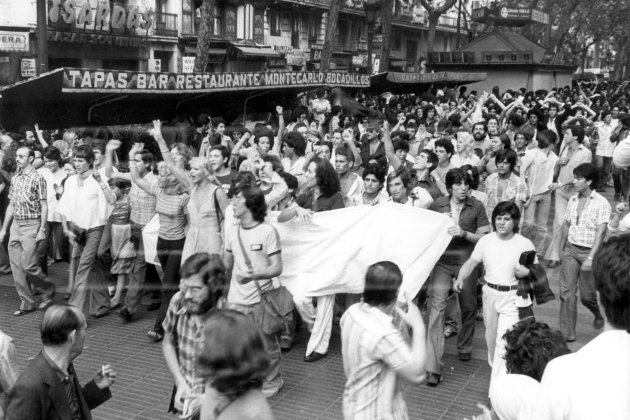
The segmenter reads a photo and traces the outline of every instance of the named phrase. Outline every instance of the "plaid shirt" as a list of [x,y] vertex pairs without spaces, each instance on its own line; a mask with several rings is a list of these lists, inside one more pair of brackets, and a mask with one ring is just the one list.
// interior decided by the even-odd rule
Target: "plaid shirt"
[[180,371],[192,389],[194,386],[203,386],[204,380],[199,377],[196,367],[196,359],[200,353],[203,342],[203,335],[204,315],[199,316],[187,314],[187,309],[184,302],[184,298],[181,292],[177,292],[171,299],[163,325],[164,330],[172,336],[172,343],[176,350],[178,357]]
[[488,197],[486,209],[488,220],[491,220],[492,212],[498,203],[505,201],[510,201],[515,202],[519,201],[524,202],[527,198],[527,184],[520,178],[516,174],[512,173],[509,178],[500,196],[499,195],[499,175],[495,172],[487,177],[485,181],[485,191]]
[[[156,213],[156,207],[157,199],[155,195],[148,193],[139,187],[133,182],[129,195],[131,207],[131,213],[130,220],[135,223],[144,226],[151,220]],[[146,181],[153,186],[153,185],[157,186],[158,181],[158,177],[150,171],[142,178]]]
[[12,179],[9,195],[9,199],[13,207],[15,220],[28,220],[41,218],[41,200],[46,200],[47,196],[47,189],[46,182],[43,176],[36,171],[31,165],[26,169],[20,169]]
[[565,221],[569,223],[568,241],[575,245],[592,248],[594,244],[598,225],[609,222],[611,213],[611,207],[608,201],[596,191],[592,191],[584,206],[581,215],[578,216],[578,201],[579,195],[577,194],[570,199],[564,216]]

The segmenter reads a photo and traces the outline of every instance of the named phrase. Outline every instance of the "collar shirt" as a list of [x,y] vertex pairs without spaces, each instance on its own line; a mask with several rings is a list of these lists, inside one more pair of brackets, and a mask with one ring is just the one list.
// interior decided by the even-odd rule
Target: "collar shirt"
[[521,168],[521,177],[526,183],[528,187],[530,195],[542,194],[549,190],[549,186],[553,181],[554,168],[559,158],[553,151],[546,152],[538,148],[529,151],[523,158]]
[[612,157],[613,151],[616,145],[610,141],[610,137],[612,133],[615,128],[612,124],[607,124],[601,121],[595,123],[595,129],[597,130],[598,140],[596,151],[596,155],[601,156],[608,157]]
[[[580,144],[571,157],[566,165],[560,167],[558,181],[562,184],[569,184],[573,179],[573,170],[582,163],[591,163],[592,159],[592,152],[582,144]],[[560,160],[561,159],[568,156],[569,150],[569,146],[564,145],[559,155]],[[568,185],[564,188],[572,189],[572,185]]]
[[70,410],[72,416],[70,420],[83,420],[85,418],[81,409],[81,405],[77,393],[82,391],[77,389],[78,380],[76,378],[76,374],[71,362],[68,367],[68,374],[66,375],[50,358],[45,351],[42,351],[42,356],[44,359],[51,367],[61,382]]
[[203,386],[205,380],[200,377],[197,367],[197,358],[200,354],[201,349],[203,342],[203,322],[206,314],[200,315],[193,315],[188,313],[184,302],[184,298],[181,292],[177,292],[170,301],[166,316],[163,322],[163,328],[170,336],[177,353],[180,371],[192,389],[196,386]]
[[57,208],[57,213],[66,218],[66,220],[83,229],[91,229],[97,227],[106,225],[111,212],[112,206],[108,204],[103,191],[97,181],[91,175],[84,179],[82,184],[79,186],[79,174],[75,174],[66,179],[64,193],[59,201]]
[[572,196],[569,202],[564,217],[565,221],[570,223],[568,235],[568,241],[575,245],[592,248],[596,239],[597,226],[603,223],[607,224],[609,222],[611,213],[611,206],[605,198],[595,191],[592,191],[590,195],[587,199],[581,214],[578,214],[578,207],[579,195]]
[[41,219],[41,201],[47,199],[47,186],[44,177],[40,174],[30,165],[28,168],[19,170],[11,181],[11,185],[9,195],[9,199],[13,206],[15,219],[19,221],[24,220]]
[[505,201],[509,201],[516,202],[520,201],[524,202],[527,198],[527,186],[523,180],[512,172],[506,183],[503,183],[503,189],[500,191],[500,179],[498,173],[493,173],[486,178],[485,183],[485,191],[488,196],[488,204],[486,209],[488,218],[490,221],[492,212],[498,203]]
[[[134,223],[144,226],[149,223],[149,222],[156,213],[156,207],[157,199],[155,195],[148,193],[139,187],[133,182],[129,195],[131,207],[131,213],[130,220]],[[157,186],[158,182],[158,177],[150,171],[142,178],[153,186]]]
[[379,309],[364,303],[357,303],[349,308],[344,314],[341,320],[342,354],[346,381],[343,399],[344,418],[361,419],[386,419],[391,420],[408,419],[407,408],[402,395],[402,384],[398,374],[413,358],[410,347],[405,341],[401,332],[395,327],[392,317],[384,313]]

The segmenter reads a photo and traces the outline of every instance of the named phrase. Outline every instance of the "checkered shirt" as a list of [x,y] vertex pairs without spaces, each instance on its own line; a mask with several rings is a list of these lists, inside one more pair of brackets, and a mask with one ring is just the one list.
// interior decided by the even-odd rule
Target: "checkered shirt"
[[178,356],[180,371],[189,384],[191,388],[204,385],[204,380],[199,377],[199,373],[196,367],[197,358],[200,354],[203,343],[203,332],[204,316],[191,315],[187,313],[184,301],[184,297],[181,292],[177,292],[171,299],[163,325],[164,330],[170,335]]
[[[133,182],[129,195],[131,206],[131,213],[130,220],[135,223],[144,226],[151,220],[156,213],[156,206],[157,200],[156,196],[145,191],[137,186],[138,185]],[[149,172],[142,178],[151,185],[157,186],[158,178],[155,174]]]
[[499,196],[499,175],[495,172],[487,177],[485,184],[485,191],[487,195],[487,204],[486,209],[488,220],[492,220],[492,212],[498,203],[505,201],[515,202],[520,201],[524,202],[527,198],[527,185],[524,180],[513,173],[510,176],[502,192],[501,196]]
[[41,218],[41,200],[46,200],[47,196],[47,186],[44,177],[36,171],[32,166],[25,170],[20,169],[12,179],[9,195],[9,199],[13,207],[15,220],[28,220]]
[[570,223],[568,235],[568,241],[575,245],[592,248],[596,239],[597,226],[603,223],[608,223],[611,215],[611,207],[608,201],[596,191],[592,191],[585,205],[578,220],[578,195],[573,196],[569,201],[564,217],[565,220]]

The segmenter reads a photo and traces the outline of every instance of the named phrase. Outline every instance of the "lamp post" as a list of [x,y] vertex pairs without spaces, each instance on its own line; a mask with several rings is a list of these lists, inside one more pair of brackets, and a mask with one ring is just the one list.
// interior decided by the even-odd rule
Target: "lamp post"
[[374,32],[374,25],[377,18],[377,14],[381,7],[379,0],[366,0],[363,5],[366,14],[367,30],[367,51],[368,69],[370,76],[373,72],[372,57],[372,44]]

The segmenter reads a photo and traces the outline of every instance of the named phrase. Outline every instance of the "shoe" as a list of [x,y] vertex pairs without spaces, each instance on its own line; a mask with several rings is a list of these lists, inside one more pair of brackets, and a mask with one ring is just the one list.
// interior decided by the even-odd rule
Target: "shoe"
[[281,337],[280,340],[280,347],[282,352],[290,351],[292,348],[293,343],[292,342],[288,337]]
[[22,316],[35,311],[35,309],[28,310],[20,309],[14,312],[13,311],[13,316]]
[[70,299],[71,297],[71,293],[65,293],[63,296],[63,300],[67,300],[66,301]]
[[278,394],[283,387],[284,383],[282,379],[281,380],[279,386],[278,386],[271,388],[265,388],[264,385],[261,391],[264,397],[268,399],[272,398]]
[[150,330],[149,332],[148,330],[147,336],[152,339],[156,342],[159,342],[163,340],[163,334],[160,333],[154,330]]
[[482,308],[478,308],[477,310],[476,317],[476,321],[483,321],[483,312]]
[[110,310],[115,310],[121,307],[121,306],[120,302],[110,302]]
[[147,307],[147,311],[151,312],[154,311],[158,310],[160,308],[161,304],[160,302],[156,302],[149,304]]
[[111,296],[112,298],[115,294],[116,290],[116,286],[109,286],[107,287],[110,298]]
[[457,332],[456,328],[450,325],[447,325],[444,331],[444,337],[447,338],[457,334]]
[[93,316],[93,317],[98,319],[108,315],[112,311],[108,308],[104,308],[106,309],[102,309],[91,315]]
[[466,362],[471,360],[471,353],[459,353],[458,356],[459,360],[462,361]]
[[313,352],[312,353],[304,357],[304,361],[307,362],[314,362],[322,359],[326,357],[327,355],[327,353],[323,353]]
[[116,313],[126,322],[131,322],[133,318],[133,314],[129,312],[129,310],[125,307]]
[[53,301],[52,302],[52,297],[48,297],[43,299],[38,306],[38,310],[44,310],[48,308],[48,307],[52,305]]
[[593,323],[593,327],[598,330],[604,327],[604,318],[600,315],[596,315],[594,320]]
[[427,386],[436,387],[441,381],[442,383],[442,375],[440,375],[432,373],[428,373],[427,376],[426,380],[426,384]]
[[549,260],[548,265],[549,268],[554,268],[558,266],[560,264],[559,261],[551,260]]

